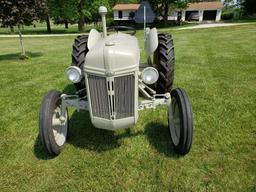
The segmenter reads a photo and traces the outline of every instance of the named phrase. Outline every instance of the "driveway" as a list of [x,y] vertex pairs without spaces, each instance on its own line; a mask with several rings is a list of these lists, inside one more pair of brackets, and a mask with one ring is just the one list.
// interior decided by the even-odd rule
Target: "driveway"
[[234,26],[238,25],[253,24],[251,23],[208,23],[206,24],[200,24],[195,26],[191,26],[185,27],[177,28],[174,30],[179,30],[194,29],[208,28],[221,27]]

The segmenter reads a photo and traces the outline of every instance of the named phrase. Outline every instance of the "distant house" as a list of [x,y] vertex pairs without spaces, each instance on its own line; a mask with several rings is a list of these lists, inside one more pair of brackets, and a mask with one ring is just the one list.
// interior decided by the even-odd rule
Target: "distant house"
[[154,22],[155,18],[155,14],[152,9],[148,1],[143,1],[139,4],[117,4],[113,7],[114,21],[134,21],[137,23],[143,23],[144,21],[144,6],[146,9],[146,21],[147,23],[151,23]]
[[186,9],[182,10],[176,10],[171,13],[168,18],[168,20],[176,20],[187,21],[194,20],[199,21],[199,22],[212,20],[213,21],[220,21],[223,5],[221,2],[201,2],[197,3],[189,3]]

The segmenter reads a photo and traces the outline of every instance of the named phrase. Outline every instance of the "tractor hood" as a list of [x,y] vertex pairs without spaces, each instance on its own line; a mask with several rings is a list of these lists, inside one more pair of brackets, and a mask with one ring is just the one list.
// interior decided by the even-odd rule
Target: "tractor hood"
[[88,41],[88,45],[89,51],[86,56],[85,61],[84,69],[86,73],[90,73],[109,76],[113,76],[128,72],[130,71],[139,70],[140,52],[138,44],[137,39],[133,36],[118,32],[117,34],[112,35],[105,37],[107,38],[102,38],[96,30],[90,32]]

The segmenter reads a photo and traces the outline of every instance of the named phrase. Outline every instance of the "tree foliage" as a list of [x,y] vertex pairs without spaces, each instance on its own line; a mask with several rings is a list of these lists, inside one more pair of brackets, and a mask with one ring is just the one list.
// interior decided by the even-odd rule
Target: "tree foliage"
[[38,18],[36,12],[36,4],[35,0],[28,0],[24,1],[20,0],[0,0],[0,22],[1,22],[3,26],[7,26],[11,28],[12,32],[14,26],[18,26],[20,43],[22,52],[21,55],[22,58],[26,58],[24,44],[23,46],[23,41],[20,27],[23,25],[31,25],[33,21],[37,19]]
[[256,13],[256,0],[244,0],[243,5],[245,13],[248,14]]
[[90,1],[85,1],[87,2],[87,6],[86,6],[87,8],[83,10],[83,11],[85,15],[85,17],[88,22],[97,21],[100,17],[99,12],[98,14],[98,9],[100,6],[104,6],[107,7],[109,13],[110,12],[112,11],[112,8],[109,3],[108,0],[88,0]]
[[173,9],[180,8],[185,8],[188,2],[187,0],[149,0],[150,3],[152,8],[158,16],[162,16],[165,22],[167,22],[169,13],[173,11]]
[[0,0],[0,21],[2,24],[2,25],[11,27],[22,25],[31,25],[34,20],[37,19],[36,9],[36,5],[34,0],[28,0],[24,1],[20,0]]
[[48,0],[49,12],[49,13],[52,19],[53,18],[56,23],[73,22],[77,21],[79,17],[78,10],[78,1],[76,0]]
[[49,9],[47,0],[36,0],[35,3],[36,5],[35,10],[36,8],[36,12],[38,19],[38,20],[43,21],[45,21],[49,12]]

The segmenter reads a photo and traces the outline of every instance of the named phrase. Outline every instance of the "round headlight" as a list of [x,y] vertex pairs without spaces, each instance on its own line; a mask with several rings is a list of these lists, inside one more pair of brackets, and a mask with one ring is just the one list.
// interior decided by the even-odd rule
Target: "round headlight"
[[159,74],[157,70],[155,68],[151,67],[148,67],[143,70],[141,75],[143,82],[150,85],[156,83],[157,79],[158,81]]
[[80,81],[82,77],[82,74],[81,69],[75,66],[70,66],[66,71],[67,78],[72,82],[75,83],[81,82]]

